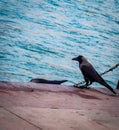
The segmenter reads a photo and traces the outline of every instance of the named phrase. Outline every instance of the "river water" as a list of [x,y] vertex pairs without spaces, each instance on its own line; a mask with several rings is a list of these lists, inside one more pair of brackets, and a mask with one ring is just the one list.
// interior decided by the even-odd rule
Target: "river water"
[[[80,55],[84,55],[94,66],[99,73],[101,73],[118,63],[119,63],[119,0],[1,0],[0,3],[0,80],[3,81],[28,82],[33,78],[43,78],[52,80],[59,79],[57,80],[67,79],[68,81],[65,85],[69,85],[83,80],[83,76],[79,70],[77,62],[70,60],[74,57]],[[111,85],[115,88],[116,84],[119,79],[119,67],[114,70],[104,75],[103,78]]]

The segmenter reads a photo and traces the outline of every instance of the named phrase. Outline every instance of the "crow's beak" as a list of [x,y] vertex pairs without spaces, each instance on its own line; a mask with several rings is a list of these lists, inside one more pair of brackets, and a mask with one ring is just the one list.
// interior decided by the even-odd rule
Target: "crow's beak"
[[71,60],[76,60],[77,62],[77,58],[78,57],[74,58]]

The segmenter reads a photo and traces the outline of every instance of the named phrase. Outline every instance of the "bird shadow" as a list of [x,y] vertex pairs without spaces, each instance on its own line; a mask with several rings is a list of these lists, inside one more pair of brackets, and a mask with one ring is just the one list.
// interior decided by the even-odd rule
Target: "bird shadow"
[[74,92],[74,94],[86,99],[94,99],[101,100],[101,98],[94,96],[86,94],[87,93]]

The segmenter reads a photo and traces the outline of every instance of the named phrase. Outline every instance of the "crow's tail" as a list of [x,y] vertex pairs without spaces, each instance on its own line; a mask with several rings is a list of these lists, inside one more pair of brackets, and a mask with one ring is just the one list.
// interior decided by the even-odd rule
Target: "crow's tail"
[[116,93],[113,88],[104,81],[105,82],[101,83],[103,85],[109,89],[109,90],[115,94],[116,94]]

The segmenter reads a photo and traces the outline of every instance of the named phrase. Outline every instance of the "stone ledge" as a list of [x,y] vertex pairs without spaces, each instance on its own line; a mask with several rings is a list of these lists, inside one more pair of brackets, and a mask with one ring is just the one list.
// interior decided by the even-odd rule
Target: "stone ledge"
[[[44,84],[26,83],[16,83],[4,82],[0,82],[0,130],[10,130],[14,129],[21,130],[63,130],[100,130],[118,130],[119,126],[119,95],[112,96],[110,92],[106,89],[99,88],[98,90],[93,88],[89,89],[80,89],[72,87],[66,86]],[[118,94],[119,90],[116,90]]]

